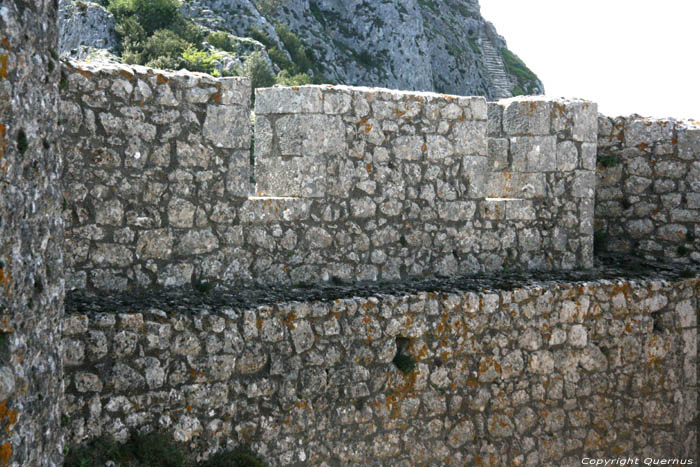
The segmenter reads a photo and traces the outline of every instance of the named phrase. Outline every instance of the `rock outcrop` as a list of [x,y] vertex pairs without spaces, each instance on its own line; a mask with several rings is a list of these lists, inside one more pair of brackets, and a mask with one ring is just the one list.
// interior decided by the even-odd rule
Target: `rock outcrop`
[[284,51],[284,47],[271,24],[282,23],[301,38],[317,65],[317,71],[332,83],[374,86],[421,91],[432,91],[462,95],[481,95],[491,98],[509,97],[519,93],[538,94],[545,92],[542,83],[534,76],[530,83],[519,83],[518,77],[508,71],[501,52],[508,47],[505,41],[481,15],[478,1],[436,0],[394,0],[383,2],[368,2],[361,0],[300,0],[253,2],[246,0],[185,0],[182,9],[184,14],[199,24],[214,29],[226,30],[241,36],[249,35],[254,27]]
[[[109,55],[115,53],[118,43],[118,37],[115,31],[115,20],[113,15],[102,6],[96,3],[83,1],[61,0],[59,4],[59,51],[62,56],[69,55],[74,58],[83,59],[93,56],[98,61],[108,61],[114,58]],[[95,49],[105,49],[109,54],[95,50]]]
[[[276,48],[293,61],[293,51],[288,49],[276,30],[276,25],[283,25],[300,38],[313,65],[309,72],[319,81],[341,84],[374,86],[417,91],[431,91],[461,95],[480,95],[493,99],[522,94],[540,94],[544,92],[543,84],[508,49],[505,41],[481,15],[478,0],[390,0],[382,2],[368,2],[361,0],[183,0],[181,8],[183,15],[207,30],[228,32],[240,38],[237,57],[231,57],[231,66],[222,65],[227,71],[255,50]],[[112,15],[102,7],[92,3],[61,0],[61,51],[76,58],[95,57],[94,47],[113,51],[117,43]]]

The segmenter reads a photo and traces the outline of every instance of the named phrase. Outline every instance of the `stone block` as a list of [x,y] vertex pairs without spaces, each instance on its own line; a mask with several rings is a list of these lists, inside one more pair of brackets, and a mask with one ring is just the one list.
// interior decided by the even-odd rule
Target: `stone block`
[[325,196],[327,180],[326,161],[325,156],[303,156],[288,159],[264,158],[256,161],[256,195],[264,197],[304,197],[319,198]]
[[283,156],[317,156],[329,154],[340,155],[345,153],[345,127],[340,117],[334,116],[293,114],[280,117],[276,122],[275,129],[279,146],[279,154]]
[[595,174],[593,171],[583,170],[576,170],[571,193],[576,198],[594,198],[595,194]]
[[506,220],[524,220],[531,221],[536,219],[536,212],[532,201],[528,200],[509,200],[505,202],[506,212]]
[[452,137],[454,141],[455,152],[460,155],[475,155],[488,156],[487,123],[484,121],[474,121],[467,120],[463,121],[458,121],[453,124]]
[[207,112],[202,131],[203,136],[216,147],[222,148],[239,149],[246,149],[250,147],[250,114],[247,108],[228,105],[207,105]]
[[678,157],[683,160],[693,161],[700,159],[700,127],[692,126],[693,127],[686,128],[680,127],[678,133]]
[[323,92],[321,86],[304,86],[302,87],[260,88],[256,89],[255,94],[255,114],[296,114],[319,113],[323,111],[324,105]]
[[557,144],[557,171],[571,171],[578,168],[579,157],[578,150],[574,142],[568,141],[564,141]]
[[574,141],[580,142],[597,143],[598,117],[597,104],[583,101],[584,102],[576,102],[569,105],[573,110],[573,120],[572,137]]
[[649,120],[641,118],[636,118],[627,122],[624,132],[624,147],[634,147],[638,148],[643,147],[651,147],[656,143],[666,140],[671,141],[673,137],[674,127],[673,122],[666,120]]
[[488,138],[488,156],[491,162],[491,166],[490,170],[495,171],[500,171],[507,170],[509,167],[508,152],[509,154],[509,140],[505,138]]
[[493,137],[498,137],[503,135],[503,106],[498,103],[489,102],[487,107],[488,111],[488,124],[487,128],[488,136]]
[[504,105],[503,118],[503,129],[506,135],[513,136],[522,135],[527,136],[546,135],[550,134],[551,130],[550,122],[552,110],[552,102],[541,98],[529,98],[517,98],[501,101],[501,105]]
[[510,142],[512,163],[512,170],[520,172],[536,172],[553,171],[557,169],[557,156],[556,137],[552,136],[520,136],[510,138]]

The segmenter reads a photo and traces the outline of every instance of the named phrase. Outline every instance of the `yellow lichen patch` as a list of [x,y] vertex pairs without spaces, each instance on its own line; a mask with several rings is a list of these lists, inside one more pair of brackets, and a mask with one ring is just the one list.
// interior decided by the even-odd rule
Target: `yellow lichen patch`
[[4,467],[8,465],[10,461],[12,453],[12,448],[10,443],[6,442],[0,446],[0,467]]
[[3,54],[1,55],[0,56],[0,78],[7,78],[8,74],[7,72],[8,68],[8,55],[4,54]]

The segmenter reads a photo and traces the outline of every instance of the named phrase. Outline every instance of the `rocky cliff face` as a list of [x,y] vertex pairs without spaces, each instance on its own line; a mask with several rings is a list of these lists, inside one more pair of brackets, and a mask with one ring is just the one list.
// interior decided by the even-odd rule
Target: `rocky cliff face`
[[113,15],[102,6],[98,4],[89,2],[74,2],[70,0],[59,0],[59,42],[61,55],[67,55],[77,58],[84,59],[95,55],[107,60],[109,56],[115,52],[118,44],[118,38],[115,32],[115,21]]
[[[314,64],[312,72],[324,82],[373,86],[464,95],[482,95],[492,99],[521,94],[542,94],[544,90],[542,83],[507,48],[505,41],[481,15],[478,0],[385,0],[381,2],[362,0],[183,0],[181,10],[185,17],[211,31],[225,31],[240,37],[256,37],[269,49],[274,47],[291,56],[275,30],[275,25],[282,24],[300,38]],[[71,15],[62,15],[63,21],[71,21],[71,30],[76,31],[80,9],[73,8]],[[96,36],[89,15],[84,15],[83,25],[87,36]],[[76,41],[68,34],[63,34],[72,44]]]

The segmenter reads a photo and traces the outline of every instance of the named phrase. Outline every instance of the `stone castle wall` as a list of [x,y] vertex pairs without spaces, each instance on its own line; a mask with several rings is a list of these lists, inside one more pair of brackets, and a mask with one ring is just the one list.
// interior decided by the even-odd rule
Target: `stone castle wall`
[[91,288],[103,290],[125,290],[128,286],[144,287],[189,285],[194,276],[219,277],[223,265],[236,261],[228,240],[235,236],[231,224],[249,191],[250,87],[246,79],[231,78],[215,79],[204,74],[174,73],[117,65],[94,67],[67,61],[61,72],[61,121],[65,163],[64,182],[64,218],[66,225],[66,265],[70,288]]
[[[270,305],[232,305],[228,299],[219,305],[184,306],[177,299],[170,305],[133,304],[130,313],[71,313],[64,322],[67,435],[73,444],[105,433],[124,440],[130,430],[162,428],[203,454],[246,442],[271,465],[308,464],[410,465],[417,463],[448,465],[578,465],[583,457],[697,458],[697,319],[700,279],[661,279],[529,282],[513,287],[494,287],[486,282],[460,291],[362,295],[361,289],[338,299],[283,301]],[[404,375],[393,362],[397,355],[414,359],[414,372]]]
[[[241,283],[304,283],[322,280],[376,280],[514,268],[533,269],[568,269],[592,265],[593,174],[597,117],[594,103],[517,98],[488,106],[484,99],[347,87],[320,86],[258,89],[255,107],[255,166],[250,168],[249,86],[245,80],[213,78],[191,73],[167,73],[136,67],[87,65],[72,61],[65,66],[62,111],[66,160],[65,178],[68,267],[71,289],[116,290],[206,282]],[[257,185],[247,182],[252,171]]]
[[36,0],[29,2],[0,2],[0,466],[62,466],[61,400],[63,371],[60,347],[60,325],[63,314],[64,287],[63,276],[63,228],[60,211],[62,163],[57,132],[59,62],[57,52],[57,20],[56,1]]
[[601,232],[599,240],[604,250],[687,263],[700,263],[700,127],[696,121],[652,120],[634,116],[614,119],[601,116],[599,122],[598,156],[600,160],[596,193],[596,228]]

